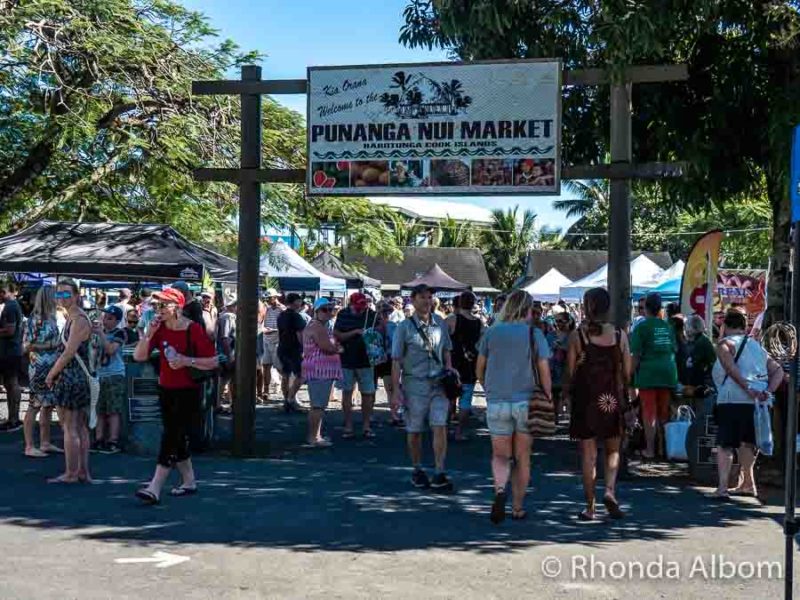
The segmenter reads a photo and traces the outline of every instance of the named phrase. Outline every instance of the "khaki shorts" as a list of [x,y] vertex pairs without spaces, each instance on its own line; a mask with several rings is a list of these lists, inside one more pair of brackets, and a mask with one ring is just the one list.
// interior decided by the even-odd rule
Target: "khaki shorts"
[[410,433],[423,433],[428,427],[446,427],[449,409],[449,403],[440,384],[430,380],[406,379],[403,382],[403,391],[406,409],[405,413],[406,431]]

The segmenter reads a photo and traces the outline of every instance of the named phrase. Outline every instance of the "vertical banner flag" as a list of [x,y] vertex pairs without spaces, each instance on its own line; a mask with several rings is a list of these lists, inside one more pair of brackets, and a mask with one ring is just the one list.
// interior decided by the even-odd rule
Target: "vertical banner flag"
[[681,287],[681,311],[684,315],[697,314],[705,320],[710,316],[713,305],[713,289],[709,289],[709,282],[716,282],[720,247],[723,235],[721,230],[712,230],[696,241],[689,255],[684,272]]
[[791,165],[790,176],[790,195],[792,210],[792,223],[800,222],[800,124],[794,128]]

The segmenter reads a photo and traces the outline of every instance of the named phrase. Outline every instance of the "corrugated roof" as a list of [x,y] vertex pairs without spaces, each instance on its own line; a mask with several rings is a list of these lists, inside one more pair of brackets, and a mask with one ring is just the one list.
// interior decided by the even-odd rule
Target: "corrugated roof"
[[[594,272],[608,262],[608,254],[606,250],[534,250],[529,252],[525,277],[527,281],[533,281],[543,276],[553,267],[571,280],[576,281]],[[650,252],[634,251],[630,254],[632,260],[643,254],[663,269],[669,268],[673,263],[671,256],[668,252]]]
[[382,288],[393,289],[426,273],[434,264],[438,265],[453,278],[470,286],[475,290],[491,290],[492,288],[482,255],[479,249],[469,248],[402,247],[404,259],[401,263],[388,262],[383,258],[371,257],[345,251],[345,261],[362,264],[370,276],[382,282]]

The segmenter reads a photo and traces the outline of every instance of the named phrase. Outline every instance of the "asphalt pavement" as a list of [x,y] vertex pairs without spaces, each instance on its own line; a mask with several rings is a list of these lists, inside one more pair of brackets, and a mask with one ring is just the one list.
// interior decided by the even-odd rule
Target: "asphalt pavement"
[[[285,414],[276,403],[257,409],[261,457],[241,460],[219,450],[195,457],[201,493],[189,498],[164,498],[161,506],[144,507],[132,496],[138,484],[151,476],[154,459],[127,455],[92,455],[94,485],[52,486],[44,481],[59,472],[63,458],[27,459],[22,456],[21,433],[0,435],[0,596],[3,600],[143,598],[572,598],[611,599],[690,598],[761,599],[782,597],[783,536],[779,501],[764,507],[751,498],[720,505],[703,497],[711,490],[693,487],[681,466],[634,470],[634,477],[619,484],[618,496],[629,518],[585,524],[575,519],[583,500],[576,448],[564,435],[535,442],[528,520],[493,526],[487,518],[491,496],[490,443],[485,427],[477,421],[469,441],[451,444],[447,470],[457,486],[454,494],[440,495],[412,489],[403,433],[389,427],[385,404],[380,405],[376,440],[342,441],[338,405],[328,414],[328,430],[336,445],[326,450],[303,449],[305,416]],[[426,460],[433,462],[426,439]]]

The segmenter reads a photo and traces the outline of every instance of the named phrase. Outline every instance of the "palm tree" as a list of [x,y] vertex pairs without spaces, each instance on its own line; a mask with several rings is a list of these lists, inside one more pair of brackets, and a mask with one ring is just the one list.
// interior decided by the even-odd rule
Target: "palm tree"
[[610,204],[610,183],[605,180],[590,180],[586,181],[567,181],[564,185],[567,192],[573,194],[573,198],[554,201],[552,206],[557,210],[565,212],[567,217],[579,217],[577,221],[564,233],[564,239],[568,248],[575,249],[600,249],[606,247],[606,238],[599,236],[582,236],[581,233],[599,233],[598,224],[602,225],[603,219],[599,218],[607,214]]
[[563,236],[562,228],[554,227],[542,226],[537,235],[536,245],[537,249],[548,250],[561,250],[567,248],[567,240]]
[[476,243],[477,233],[473,225],[467,222],[458,222],[452,217],[448,215],[447,218],[440,222],[434,234],[432,245],[440,247],[461,248],[470,248],[475,247]]
[[397,247],[419,246],[428,232],[428,230],[422,222],[418,219],[410,219],[396,212],[390,213],[391,227]]
[[519,217],[519,206],[504,211],[498,208],[492,211],[493,222],[490,228],[483,232],[481,243],[487,268],[494,286],[503,289],[510,289],[514,283],[524,272],[528,251],[533,248],[536,238],[536,213],[526,209]]

